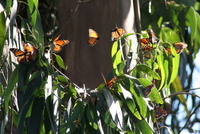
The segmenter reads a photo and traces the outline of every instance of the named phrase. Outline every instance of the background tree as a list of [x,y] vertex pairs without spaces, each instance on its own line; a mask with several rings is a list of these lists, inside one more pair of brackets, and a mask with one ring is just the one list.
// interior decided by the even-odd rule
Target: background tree
[[[95,0],[87,1],[59,1],[58,6],[56,1],[41,1],[41,2],[29,0],[25,1],[7,0],[5,3],[1,0],[0,26],[2,30],[0,40],[2,46],[0,50],[1,60],[1,84],[0,88],[1,94],[1,112],[0,116],[1,122],[1,133],[112,133],[165,133],[169,132],[180,133],[184,130],[193,131],[200,131],[196,128],[191,126],[198,124],[199,118],[195,113],[199,110],[198,97],[190,87],[192,79],[192,72],[188,80],[184,76],[186,63],[192,71],[194,68],[193,60],[199,50],[198,27],[199,16],[198,12],[199,2],[193,1],[139,1],[135,0],[131,1],[99,1]],[[150,40],[151,36],[145,31],[148,29],[153,29],[159,39],[158,43],[150,43],[152,48],[148,51],[140,46],[136,49],[137,44],[136,35],[140,38]],[[65,63],[58,54],[53,51],[54,47],[55,37],[62,32],[61,39],[69,39],[70,43],[64,47],[60,54],[64,57]],[[100,36],[99,42],[93,47],[88,46],[87,42],[88,38],[88,28],[92,28],[96,30]],[[114,42],[110,41],[110,30],[117,26],[125,28],[127,32]],[[188,44],[187,49],[179,55],[176,51],[172,44],[182,41]],[[9,48],[20,48],[24,53],[15,57],[9,50]],[[31,43],[38,51],[32,50],[25,47],[23,50],[22,42]],[[182,105],[186,114],[184,118],[177,118],[180,111]],[[190,98],[192,107],[187,107]],[[23,59],[22,63],[18,63],[19,57]],[[66,70],[66,75],[59,70],[61,70]],[[37,53],[37,59],[33,58],[35,53]],[[180,74],[181,77],[177,77],[178,69]],[[167,46],[171,51],[164,50]],[[102,79],[101,72],[106,78]],[[168,114],[166,121],[166,117],[165,109]],[[181,124],[185,120],[185,125]],[[148,60],[144,57],[150,57]],[[179,58],[181,62],[179,67]],[[167,120],[171,118],[171,122]],[[78,86],[79,83],[82,87]]]

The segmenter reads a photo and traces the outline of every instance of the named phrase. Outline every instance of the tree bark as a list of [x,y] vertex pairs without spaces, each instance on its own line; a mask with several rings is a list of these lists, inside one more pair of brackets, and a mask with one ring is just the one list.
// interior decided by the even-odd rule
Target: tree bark
[[[106,77],[112,69],[111,48],[113,43],[111,40],[111,35],[110,30],[116,27],[124,28],[124,19],[127,18],[128,12],[130,12],[131,6],[131,0],[127,0],[123,1],[119,0],[93,0],[87,1],[63,0],[59,0],[58,7],[59,27],[62,34],[62,38],[70,40],[70,44],[66,45],[62,51],[63,56],[64,60],[68,67],[66,74],[71,80],[77,84],[84,84],[88,87],[93,89],[103,82],[101,74],[102,72]],[[88,39],[88,29],[90,28],[94,29],[99,35],[100,39],[96,45],[92,47],[87,43]],[[129,30],[126,23],[126,28],[129,32],[133,32],[134,25],[135,24],[130,24]],[[132,23],[134,19],[134,17],[128,19]],[[130,14],[133,16],[135,14]]]

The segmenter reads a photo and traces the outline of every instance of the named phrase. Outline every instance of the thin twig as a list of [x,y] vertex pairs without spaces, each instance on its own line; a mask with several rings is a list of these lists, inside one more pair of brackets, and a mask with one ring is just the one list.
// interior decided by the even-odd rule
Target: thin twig
[[64,74],[58,69],[53,65],[52,65],[55,70],[56,68],[56,72],[57,71],[62,75],[69,81],[76,87],[80,89],[80,87],[74,83],[74,82],[69,79],[69,77],[68,77]]
[[200,103],[199,103],[192,113],[191,113],[187,119],[186,123],[185,124],[181,129],[180,132],[185,128],[186,128],[187,124],[188,126],[189,121],[193,114],[195,114],[195,113],[198,109],[200,107]]
[[199,90],[200,88],[196,88],[192,89],[188,89],[178,92],[172,94],[164,98],[163,99],[163,100],[167,98],[172,98],[170,97],[176,96],[182,94],[187,94],[200,98],[200,96],[196,95],[197,94],[186,92],[188,91],[195,90]]

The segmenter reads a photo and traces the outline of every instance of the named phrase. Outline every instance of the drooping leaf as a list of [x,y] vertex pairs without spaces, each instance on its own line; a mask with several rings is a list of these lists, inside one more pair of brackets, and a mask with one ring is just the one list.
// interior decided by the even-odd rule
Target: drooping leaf
[[53,55],[55,55],[57,64],[61,67],[61,68],[66,70],[67,69],[65,64],[63,60],[59,55],[55,54]]

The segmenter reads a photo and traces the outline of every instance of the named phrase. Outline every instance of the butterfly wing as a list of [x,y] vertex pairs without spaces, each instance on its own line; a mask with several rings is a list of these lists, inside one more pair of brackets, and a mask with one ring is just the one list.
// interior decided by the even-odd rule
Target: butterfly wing
[[149,44],[150,42],[148,38],[142,38],[144,39],[139,39],[140,46],[141,50],[142,50],[150,46]]
[[146,87],[145,86],[144,93],[147,98],[150,93],[151,93],[152,89],[156,86],[153,84],[151,85],[150,85]]
[[106,83],[106,87],[109,89],[111,89],[113,87],[114,83],[114,82],[116,79],[116,77],[113,77],[110,81]]
[[90,46],[94,46],[98,41],[100,38],[96,32],[92,29],[89,29],[89,37],[88,44],[89,42]]
[[123,29],[121,28],[116,28],[112,30],[111,31],[111,37],[112,35],[111,39],[112,41],[117,39],[122,35],[127,32]]
[[155,117],[158,119],[163,117],[167,115],[167,113],[164,109],[157,107],[155,107],[154,111],[155,109]]
[[23,43],[23,45],[26,53],[27,52],[33,53],[38,50],[34,47],[34,46],[29,43]]
[[18,49],[12,48],[10,48],[10,52],[11,50],[15,56],[18,57],[17,60],[20,64],[21,63],[28,62],[28,60],[25,55],[27,54],[25,52]]
[[187,46],[187,44],[182,42],[177,42],[179,43],[174,43],[173,45],[177,53],[178,54],[182,53],[184,48],[188,47]]
[[15,48],[10,48],[10,51],[14,53],[13,54],[17,57],[24,55],[25,55],[25,52]]
[[23,45],[26,53],[25,56],[25,57],[28,61],[32,61],[36,59],[37,55],[37,51],[38,52],[36,48],[32,45],[29,43],[24,43]]
[[147,29],[148,36],[149,34],[149,39],[152,44],[154,44],[158,43],[158,39],[152,29],[148,30]]
[[69,40],[59,40],[59,39],[61,35],[60,35],[54,39],[53,42],[54,47],[53,50],[55,52],[60,52],[61,51],[63,46],[69,43]]

